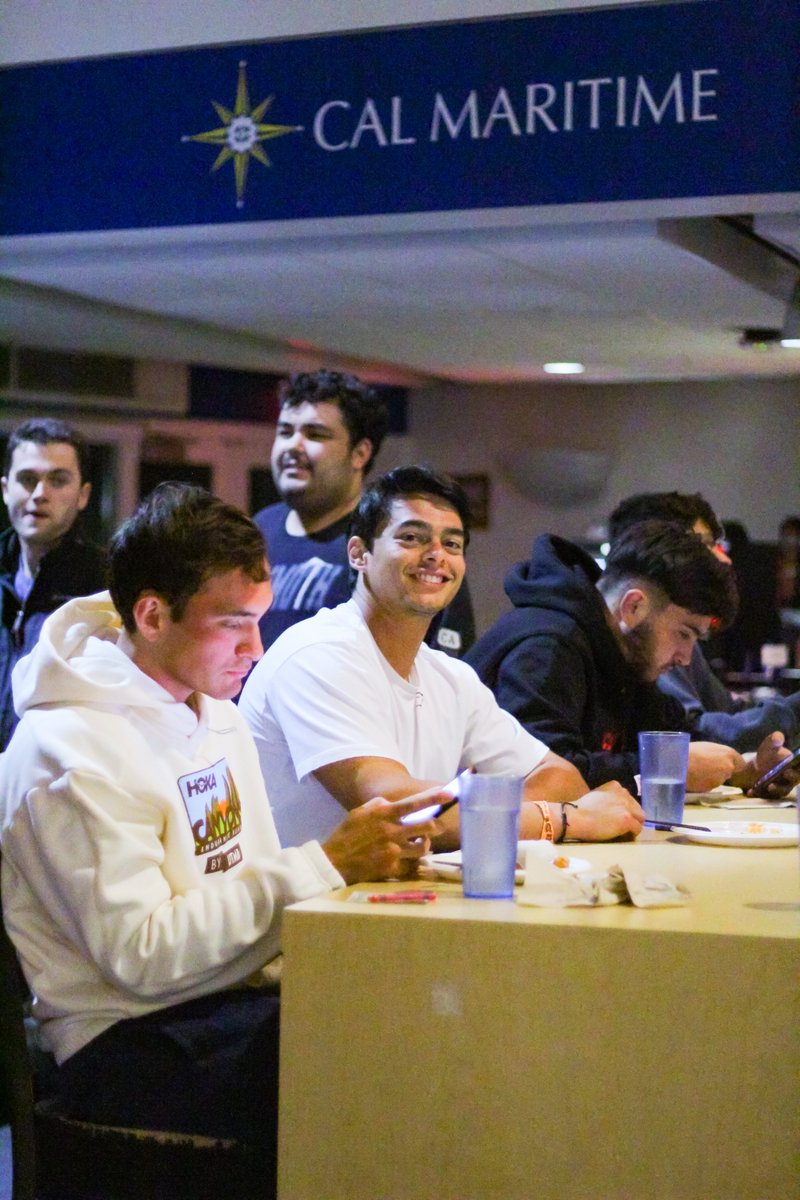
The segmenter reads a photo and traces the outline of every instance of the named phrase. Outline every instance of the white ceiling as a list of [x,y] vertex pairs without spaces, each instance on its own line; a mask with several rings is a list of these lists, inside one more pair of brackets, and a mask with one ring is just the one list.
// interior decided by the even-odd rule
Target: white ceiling
[[319,363],[346,365],[368,377],[413,384],[430,378],[488,383],[544,380],[544,362],[567,359],[585,363],[585,382],[800,376],[800,351],[744,349],[737,343],[741,327],[781,327],[800,256],[800,213],[763,214],[754,221],[755,239],[738,238],[725,250],[724,268],[663,238],[658,221],[647,217],[551,223],[517,214],[513,225],[437,229],[365,222],[283,230],[266,227],[8,239],[0,250],[0,339],[21,344],[122,353],[281,371]]

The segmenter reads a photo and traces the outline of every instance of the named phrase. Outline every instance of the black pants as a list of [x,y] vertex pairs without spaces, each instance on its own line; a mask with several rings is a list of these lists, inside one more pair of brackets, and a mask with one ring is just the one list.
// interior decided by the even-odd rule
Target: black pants
[[58,1096],[64,1112],[73,1117],[107,1124],[234,1138],[251,1146],[262,1164],[265,1178],[274,1173],[276,1160],[280,1006],[278,997],[251,988],[222,992],[116,1023],[66,1061],[58,1072]]

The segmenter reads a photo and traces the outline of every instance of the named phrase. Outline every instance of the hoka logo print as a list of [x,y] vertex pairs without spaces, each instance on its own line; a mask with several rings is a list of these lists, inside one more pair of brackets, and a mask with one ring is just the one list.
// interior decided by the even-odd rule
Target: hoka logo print
[[214,765],[180,778],[178,783],[193,833],[196,856],[215,850],[241,833],[241,804],[239,794],[227,761],[224,757]]
[[332,589],[335,604],[340,601],[342,589],[346,586],[343,578],[350,569],[344,565],[327,563],[316,557],[298,564],[275,564],[272,570],[273,610],[307,611],[311,614],[330,604]]

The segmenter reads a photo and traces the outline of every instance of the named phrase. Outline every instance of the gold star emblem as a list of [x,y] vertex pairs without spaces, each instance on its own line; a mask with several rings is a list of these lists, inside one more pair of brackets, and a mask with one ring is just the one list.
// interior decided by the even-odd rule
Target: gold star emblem
[[244,197],[250,158],[255,158],[267,167],[271,166],[270,160],[261,145],[264,141],[302,130],[304,126],[269,124],[263,123],[262,119],[273,102],[274,96],[269,96],[254,108],[250,108],[249,96],[246,75],[246,61],[239,62],[238,82],[235,105],[232,111],[212,100],[212,105],[223,123],[221,127],[194,135],[184,135],[181,139],[182,143],[191,141],[223,146],[211,168],[212,172],[216,171],[226,162],[233,158],[237,198],[236,203],[239,208],[244,207]]

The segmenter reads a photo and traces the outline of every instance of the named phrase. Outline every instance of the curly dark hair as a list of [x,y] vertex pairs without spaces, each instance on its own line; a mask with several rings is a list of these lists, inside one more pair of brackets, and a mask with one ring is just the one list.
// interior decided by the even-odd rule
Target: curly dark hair
[[463,526],[465,549],[469,542],[471,517],[468,499],[462,487],[452,478],[423,466],[402,466],[394,469],[377,478],[364,492],[351,518],[349,535],[360,537],[367,549],[372,549],[375,537],[379,535],[391,517],[391,507],[394,500],[411,496],[424,496],[443,502],[457,512]]
[[716,542],[724,536],[723,527],[709,502],[699,493],[690,494],[671,491],[634,494],[621,501],[610,515],[608,529],[609,541],[613,542],[631,525],[647,520],[674,521],[686,529],[691,529],[699,519],[707,525]]
[[696,534],[674,522],[657,520],[646,520],[630,526],[612,542],[603,574],[598,585],[604,595],[620,584],[642,582],[658,589],[668,601],[695,614],[715,618],[723,629],[733,623],[738,607],[738,598],[733,569],[710,552]]
[[225,503],[201,487],[170,481],[159,484],[112,536],[109,554],[109,588],[113,602],[128,632],[135,632],[134,605],[143,592],[154,591],[169,605],[174,620],[180,620],[188,602],[211,576],[239,569],[254,582],[263,582],[269,577],[262,535],[253,522],[238,509]]
[[388,429],[388,409],[375,390],[353,375],[323,369],[313,373],[296,373],[279,386],[278,397],[282,407],[296,408],[307,402],[313,404],[323,402],[334,403],[339,407],[349,435],[351,449],[364,438],[370,439],[372,452],[364,467],[365,476],[372,467]]

